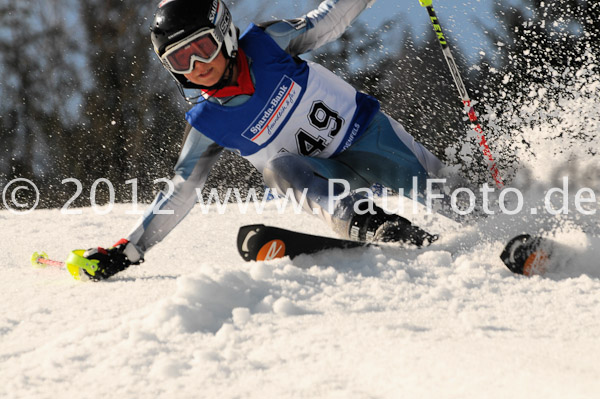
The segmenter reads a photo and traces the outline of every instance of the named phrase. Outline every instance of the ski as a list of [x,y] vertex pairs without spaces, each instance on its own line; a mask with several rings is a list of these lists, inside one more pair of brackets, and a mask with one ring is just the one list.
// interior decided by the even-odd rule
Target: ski
[[364,242],[339,239],[303,233],[270,226],[266,226],[262,224],[250,225],[240,227],[238,234],[237,241],[238,250],[243,259],[247,261],[262,261],[280,258],[287,256],[291,258],[304,254],[311,254],[330,249],[344,249],[370,246],[374,244]]
[[[281,258],[288,256],[292,259],[297,256],[317,253],[325,250],[336,249],[361,248],[378,245],[377,244],[333,238],[298,232],[276,227],[258,224],[240,227],[237,238],[238,251],[245,261],[263,261]],[[522,234],[511,239],[506,245],[500,257],[503,262],[513,273],[527,276],[542,275],[551,269],[551,259],[555,245],[553,241],[544,237]]]
[[545,274],[550,269],[551,259],[554,250],[554,242],[546,238],[539,236],[534,236],[527,234],[523,234],[515,237],[508,242],[500,256],[504,264],[514,273],[529,276]]

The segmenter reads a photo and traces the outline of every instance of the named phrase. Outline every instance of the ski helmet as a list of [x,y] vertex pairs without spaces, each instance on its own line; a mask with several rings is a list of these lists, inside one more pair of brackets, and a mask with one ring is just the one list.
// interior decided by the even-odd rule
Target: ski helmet
[[[205,30],[214,30],[211,36],[217,47],[230,60],[235,59],[238,50],[237,33],[231,14],[222,0],[162,0],[159,4],[151,30],[151,39],[156,53],[165,67],[183,88],[203,88],[190,82],[180,73],[175,73],[163,56],[172,48],[182,43],[187,43],[190,38],[195,36]],[[192,65],[195,60],[191,59]]]

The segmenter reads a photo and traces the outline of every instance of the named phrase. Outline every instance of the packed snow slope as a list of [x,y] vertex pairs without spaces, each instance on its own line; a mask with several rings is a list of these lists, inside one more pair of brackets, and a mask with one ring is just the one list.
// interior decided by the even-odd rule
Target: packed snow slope
[[[273,202],[261,216],[251,212],[242,216],[234,206],[221,216],[213,206],[206,215],[198,206],[162,244],[148,253],[146,262],[101,283],[74,281],[64,269],[32,269],[28,259],[34,250],[46,250],[51,257],[63,258],[71,249],[110,244],[125,233],[137,217],[125,214],[130,205],[118,205],[109,215],[96,215],[89,207],[80,215],[61,215],[60,210],[40,210],[24,216],[0,212],[2,252],[0,256],[2,313],[0,317],[0,396],[10,398],[89,398],[120,397],[219,398],[245,397],[367,398],[434,397],[593,398],[600,394],[600,294],[599,241],[574,227],[562,235],[580,254],[549,276],[528,278],[511,274],[497,257],[507,236],[490,234],[500,223],[460,229],[448,225],[441,240],[425,251],[391,246],[364,250],[332,251],[317,255],[259,263],[243,263],[234,246],[238,226],[258,222],[327,235],[329,231],[310,215],[280,214]],[[432,229],[445,230],[424,221]],[[515,234],[526,226],[514,226]]]
[[[222,216],[214,206],[204,213],[199,206],[162,242],[146,255],[146,262],[103,282],[77,282],[59,268],[33,269],[28,262],[33,251],[45,250],[53,258],[65,258],[70,250],[114,243],[128,232],[138,216],[127,214],[130,205],[119,205],[103,216],[86,207],[80,215],[62,215],[59,210],[38,210],[23,216],[0,210],[0,302],[0,398],[560,398],[600,398],[600,251],[598,201],[586,202],[585,214],[570,208],[569,214],[551,215],[540,206],[543,192],[556,184],[562,172],[569,176],[569,205],[581,186],[599,195],[599,85],[596,71],[578,74],[589,81],[574,86],[568,95],[556,100],[559,117],[528,121],[510,137],[496,137],[495,143],[508,143],[520,163],[513,184],[523,190],[524,211],[515,215],[497,214],[464,228],[432,216],[414,216],[423,227],[441,235],[441,239],[425,250],[395,246],[343,251],[258,263],[244,263],[235,249],[236,230],[243,224],[261,223],[331,236],[330,230],[310,215],[295,215],[291,208],[281,215],[274,201],[259,215],[251,209],[244,215],[233,205]],[[544,233],[561,244],[554,267],[547,275],[529,278],[511,274],[498,257],[507,239],[522,232]],[[521,108],[531,116],[553,106],[536,87],[531,89],[530,102]]]

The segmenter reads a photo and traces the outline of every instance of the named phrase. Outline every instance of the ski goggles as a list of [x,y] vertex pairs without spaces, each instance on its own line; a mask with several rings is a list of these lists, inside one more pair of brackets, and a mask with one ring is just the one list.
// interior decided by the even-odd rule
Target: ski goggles
[[168,47],[166,52],[160,57],[162,62],[166,68],[175,73],[184,74],[192,72],[194,65],[194,61],[199,61],[208,63],[215,59],[219,52],[221,47],[222,40],[218,40],[214,29],[204,29],[187,38]]

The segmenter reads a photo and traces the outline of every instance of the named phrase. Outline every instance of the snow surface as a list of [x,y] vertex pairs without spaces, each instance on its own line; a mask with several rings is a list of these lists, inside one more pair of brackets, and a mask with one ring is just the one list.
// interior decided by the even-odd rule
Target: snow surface
[[[234,206],[221,216],[214,207],[205,215],[198,206],[161,244],[147,254],[146,262],[101,283],[76,282],[63,269],[33,269],[28,262],[33,251],[46,250],[51,257],[64,258],[71,249],[111,244],[127,233],[137,217],[126,213],[129,205],[118,205],[107,215],[97,215],[89,207],[80,215],[62,215],[59,210],[39,210],[24,216],[0,210],[0,301],[0,398],[11,398],[397,398],[600,398],[600,241],[598,237],[599,215],[549,215],[544,213],[492,216],[473,226],[460,228],[439,218],[419,216],[420,224],[443,237],[426,251],[395,246],[344,251],[259,263],[244,263],[235,249],[236,232],[240,225],[262,223],[330,236],[328,228],[310,215],[279,214],[273,201],[264,214],[240,214]],[[539,205],[540,192],[552,185],[553,168],[563,164],[594,171],[590,179],[572,184],[592,184],[600,169],[595,153],[600,148],[597,69],[589,69],[588,78],[556,102],[560,118],[531,124],[529,120],[516,135],[532,144],[528,150],[513,136],[494,140],[512,147],[529,179],[521,170],[514,181],[527,189],[525,210]],[[511,274],[498,257],[506,241],[516,233],[545,231],[561,245],[555,266],[547,275],[529,278]],[[531,116],[555,105],[533,86],[530,103],[521,108]],[[574,139],[572,131],[589,134],[582,142]]]
[[64,257],[70,249],[112,243],[131,227],[137,216],[126,215],[129,205],[118,205],[109,215],[97,215],[85,208],[82,216],[63,215],[57,210],[39,210],[25,216],[0,212],[0,241],[9,249],[0,255],[2,313],[0,317],[0,396],[12,398],[46,398],[154,397],[189,398],[304,397],[308,398],[495,397],[593,398],[600,394],[600,269],[587,267],[600,255],[599,243],[581,232],[573,238],[587,254],[583,262],[572,260],[569,269],[543,277],[527,278],[511,274],[497,257],[507,236],[485,239],[485,227],[446,230],[445,236],[428,251],[391,247],[325,253],[260,263],[244,263],[235,248],[235,234],[239,225],[259,222],[310,232],[328,234],[327,228],[309,215],[279,214],[275,205],[270,203],[265,214],[240,215],[234,207],[221,216],[214,209],[203,215],[198,206],[148,257],[142,266],[134,267],[103,283],[76,282],[63,269],[33,269],[27,262],[34,250],[47,250],[52,257]]

